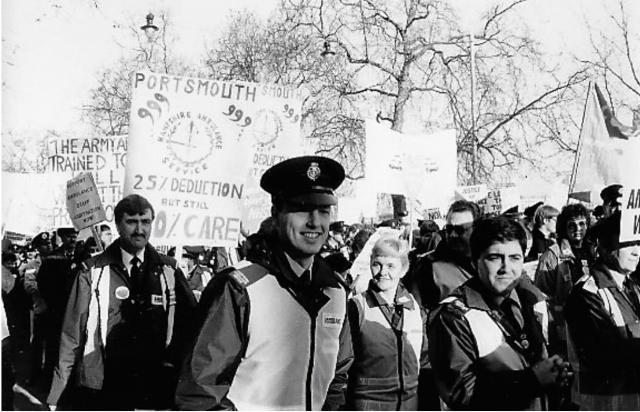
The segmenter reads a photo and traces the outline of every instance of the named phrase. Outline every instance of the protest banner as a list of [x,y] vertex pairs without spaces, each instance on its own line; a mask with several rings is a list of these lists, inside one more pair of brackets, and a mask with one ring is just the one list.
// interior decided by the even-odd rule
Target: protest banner
[[106,220],[105,212],[92,174],[85,172],[67,181],[66,200],[66,207],[74,227],[78,230],[86,228]]
[[463,186],[457,187],[455,190],[455,200],[465,200],[473,202],[479,202],[487,197],[488,192],[486,184],[479,184],[481,185]]
[[623,184],[620,210],[621,210],[620,242],[640,241],[640,175],[638,172],[640,169],[637,164],[640,157],[640,141],[632,141],[629,145],[621,162],[622,166],[628,171],[622,183]]
[[[47,140],[43,156],[46,160],[45,172],[49,175],[65,176],[67,180],[82,173],[90,172],[93,176],[97,192],[104,207],[107,222],[113,224],[113,210],[118,201],[123,197],[124,172],[127,161],[127,135],[92,137],[83,136],[77,132],[53,133]],[[65,197],[66,183],[64,183],[59,192],[63,195],[56,200],[54,207],[58,215],[66,215]],[[72,223],[67,220],[67,224]]]
[[256,144],[262,148],[275,148],[275,142],[284,137],[284,123],[289,122],[286,130],[293,130],[299,122],[299,108],[289,106],[285,113],[282,99],[297,99],[296,92],[288,88],[253,83],[172,76],[147,72],[136,72],[133,77],[129,148],[124,190],[124,194],[137,193],[148,198],[157,210],[152,234],[157,243],[214,246],[235,246],[238,240],[248,174],[260,175],[264,169],[281,160],[281,153],[256,152]]
[[394,237],[398,238],[401,234],[400,230],[387,227],[380,227],[368,239],[359,255],[355,259],[351,267],[350,272],[354,280],[352,287],[356,295],[362,292],[366,289],[371,278],[370,259],[373,247],[377,240],[384,236]]
[[[393,131],[374,121],[366,120],[366,133],[365,182],[363,192],[363,207],[376,205],[377,193],[402,194],[421,204],[423,208],[431,208],[446,207],[452,198],[457,178],[457,160],[455,130],[443,130],[423,135],[408,135]],[[376,211],[368,209],[369,214]]]

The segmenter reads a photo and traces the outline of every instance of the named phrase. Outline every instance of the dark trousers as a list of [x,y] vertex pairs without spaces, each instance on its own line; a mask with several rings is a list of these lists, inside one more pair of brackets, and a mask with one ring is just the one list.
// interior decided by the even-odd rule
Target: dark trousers
[[47,328],[47,316],[44,312],[43,314],[34,314],[33,321],[33,330],[31,342],[31,379],[33,383],[39,377],[42,372],[44,354]]
[[13,370],[11,363],[12,356],[11,351],[10,337],[2,339],[2,392],[1,409],[5,411],[10,410],[14,410],[14,397],[13,386],[15,382]]

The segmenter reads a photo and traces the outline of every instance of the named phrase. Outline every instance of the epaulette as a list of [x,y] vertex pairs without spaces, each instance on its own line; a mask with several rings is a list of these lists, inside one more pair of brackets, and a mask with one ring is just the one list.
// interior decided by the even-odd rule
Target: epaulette
[[233,267],[228,267],[219,272],[217,276],[223,275],[228,277],[234,280],[238,284],[243,287],[247,287],[251,284],[255,282],[263,277],[268,274],[268,270],[262,266],[257,264],[252,264],[252,265],[242,268],[238,270]]

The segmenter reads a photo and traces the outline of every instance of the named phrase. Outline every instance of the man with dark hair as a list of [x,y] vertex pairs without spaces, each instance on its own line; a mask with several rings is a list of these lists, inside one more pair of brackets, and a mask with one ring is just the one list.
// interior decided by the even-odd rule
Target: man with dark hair
[[101,410],[171,409],[180,356],[192,332],[191,324],[196,303],[181,272],[176,266],[175,260],[160,254],[148,243],[154,217],[153,207],[145,198],[134,194],[123,198],[115,207],[115,217],[119,238],[102,253],[89,259],[82,264],[68,301],[61,337],[60,358],[48,398],[48,404],[56,406],[74,371],[75,377],[72,400],[74,409]]
[[435,250],[418,260],[406,280],[407,286],[422,306],[428,309],[433,308],[452,291],[471,277],[469,239],[474,221],[480,217],[480,210],[477,204],[462,199],[453,203],[449,208],[446,218],[446,224],[444,228],[444,238],[438,245]]
[[546,311],[544,296],[531,285],[523,288],[519,281],[523,271],[526,235],[520,224],[502,216],[476,221],[470,240],[471,257],[473,264],[473,277],[447,297],[433,314],[429,329],[429,353],[440,397],[450,409],[494,410],[541,409],[540,396],[553,388],[559,388],[561,377],[567,378],[567,366],[558,355],[548,358],[544,338]]
[[587,274],[590,255],[583,247],[584,238],[589,226],[589,211],[581,204],[572,204],[564,206],[558,217],[557,224],[558,242],[547,249],[540,258],[534,282],[543,292],[549,296],[550,311],[552,315],[549,333],[549,342],[552,352],[567,357],[567,342],[566,327],[564,319],[563,306],[572,287],[581,277]]
[[316,156],[304,156],[286,160],[271,167],[262,176],[261,187],[272,196],[272,212],[275,234],[266,236],[264,252],[248,255],[254,263],[239,270],[231,269],[218,273],[202,293],[199,317],[202,325],[190,355],[184,365],[176,394],[176,403],[180,409],[195,410],[226,409],[253,410],[304,410],[337,409],[344,404],[348,370],[354,358],[346,314],[347,293],[329,266],[317,255],[328,237],[331,209],[337,202],[334,192],[344,179],[344,168],[332,159]]

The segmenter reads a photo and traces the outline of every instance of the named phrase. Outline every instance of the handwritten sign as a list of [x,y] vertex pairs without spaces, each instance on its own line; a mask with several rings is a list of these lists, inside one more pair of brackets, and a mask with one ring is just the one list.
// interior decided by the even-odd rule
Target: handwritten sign
[[92,173],[83,173],[67,181],[66,187],[66,206],[73,224],[76,229],[80,230],[106,220],[106,216]]

